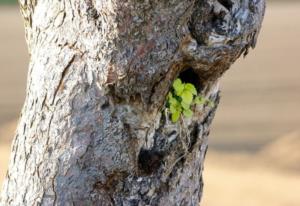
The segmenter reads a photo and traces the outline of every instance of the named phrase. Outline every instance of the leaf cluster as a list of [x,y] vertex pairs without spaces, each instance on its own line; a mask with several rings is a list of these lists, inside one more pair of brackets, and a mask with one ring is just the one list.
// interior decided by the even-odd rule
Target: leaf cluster
[[194,85],[190,83],[183,83],[180,78],[177,78],[173,83],[171,91],[168,93],[167,100],[167,107],[170,111],[171,115],[171,119],[173,123],[177,122],[182,114],[186,117],[188,118],[192,117],[193,113],[192,109],[190,108],[194,105],[202,105],[206,103],[208,101],[202,96],[197,94],[197,91]]

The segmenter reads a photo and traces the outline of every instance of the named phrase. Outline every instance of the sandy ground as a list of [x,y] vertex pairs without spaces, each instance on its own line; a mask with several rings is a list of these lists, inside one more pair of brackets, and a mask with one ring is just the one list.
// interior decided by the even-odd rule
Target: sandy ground
[[218,166],[209,164],[209,159],[208,162],[205,174],[205,181],[206,181],[202,204],[204,206],[282,206],[300,206],[300,176],[296,174],[285,173],[267,169],[262,167],[263,168],[233,169],[227,166],[227,167]]
[[[266,16],[256,50],[250,52],[246,59],[239,60],[225,76],[222,82],[222,101],[215,119],[210,138],[210,148],[207,158],[204,177],[206,182],[203,202],[204,206],[296,206],[300,206],[300,172],[299,168],[300,156],[299,129],[300,123],[300,112],[298,108],[300,104],[300,72],[299,68],[300,50],[300,4],[269,4]],[[24,39],[23,24],[17,8],[9,7],[0,7],[0,185],[6,172],[9,150],[9,146],[20,110],[24,100],[28,60],[26,45]]]

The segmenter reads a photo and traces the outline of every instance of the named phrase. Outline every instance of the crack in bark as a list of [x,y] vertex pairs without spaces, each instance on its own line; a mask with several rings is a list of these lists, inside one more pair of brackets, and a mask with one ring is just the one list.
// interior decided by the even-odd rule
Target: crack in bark
[[56,178],[58,174],[57,171],[52,178],[51,180],[52,188],[54,195],[53,205],[56,205],[57,198],[57,194],[55,188],[55,184]]
[[63,82],[66,75],[69,69],[74,61],[76,57],[76,55],[73,55],[71,59],[64,68],[61,74],[61,75],[58,85],[57,85],[55,90],[54,93],[51,105],[53,105],[55,101],[57,95],[59,91],[60,90],[61,90],[63,86]]

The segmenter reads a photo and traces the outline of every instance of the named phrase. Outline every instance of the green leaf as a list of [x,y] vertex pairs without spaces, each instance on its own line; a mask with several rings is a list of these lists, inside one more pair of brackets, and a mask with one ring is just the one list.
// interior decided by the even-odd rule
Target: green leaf
[[171,113],[173,113],[177,111],[182,111],[181,105],[179,101],[177,99],[173,98],[172,98],[170,99],[169,100],[169,106]]
[[188,117],[192,117],[193,113],[193,111],[189,109],[183,111],[184,116],[190,118]]
[[197,96],[194,101],[194,103],[198,105],[202,105],[205,104],[206,101],[204,97],[200,96]]
[[184,89],[184,84],[182,82],[178,77],[174,82],[173,85],[173,87],[175,91],[176,95],[180,96]]
[[171,119],[173,123],[177,122],[182,114],[186,117],[192,117],[193,113],[191,109],[192,104],[203,104],[209,101],[206,100],[206,99],[200,96],[197,96],[197,92],[196,88],[193,84],[189,83],[184,83],[178,78],[173,82],[171,91],[168,93],[166,106],[169,110],[171,114]]
[[171,104],[170,109],[171,114],[176,113],[178,111],[176,107],[177,106],[172,105]]
[[176,90],[177,87],[183,84],[181,80],[182,79],[177,78],[173,83],[173,88]]
[[182,108],[185,109],[190,109],[190,107],[191,105],[186,103],[182,101],[181,104]]
[[170,105],[175,105],[179,104],[178,100],[175,98],[171,97],[171,99],[170,97],[168,101]]
[[181,95],[182,101],[187,104],[191,104],[193,100],[193,95],[190,91],[186,91],[186,89]]
[[193,95],[197,95],[197,91],[194,85],[190,83],[186,83],[185,86],[184,90],[190,91]]
[[178,111],[174,113],[173,113],[171,117],[172,118],[172,122],[175,123],[177,122],[180,117],[181,113],[182,112]]

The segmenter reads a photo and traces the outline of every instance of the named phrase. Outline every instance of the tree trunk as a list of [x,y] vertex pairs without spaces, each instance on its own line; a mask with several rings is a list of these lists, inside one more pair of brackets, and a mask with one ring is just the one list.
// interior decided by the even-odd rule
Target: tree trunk
[[[203,187],[202,174],[209,130],[219,99],[219,78],[241,54],[247,54],[249,48],[254,47],[260,29],[265,7],[264,0],[144,0],[74,0],[70,1],[64,0],[41,1],[37,0],[20,0],[21,10],[25,20],[26,37],[31,57],[28,76],[27,96],[13,144],[9,170],[5,181],[0,204],[5,206],[62,205],[140,205],[181,205],[186,206],[199,204]],[[197,91],[214,102],[214,106],[205,105],[195,107],[193,118],[183,118],[177,123],[172,123],[165,109],[166,96],[173,82],[178,76],[186,82],[190,82],[197,86]]]

